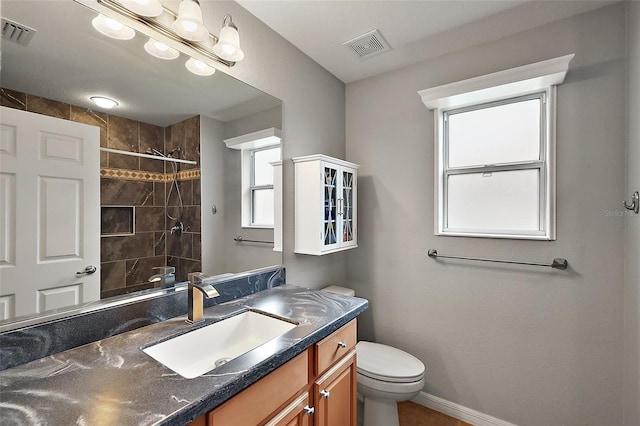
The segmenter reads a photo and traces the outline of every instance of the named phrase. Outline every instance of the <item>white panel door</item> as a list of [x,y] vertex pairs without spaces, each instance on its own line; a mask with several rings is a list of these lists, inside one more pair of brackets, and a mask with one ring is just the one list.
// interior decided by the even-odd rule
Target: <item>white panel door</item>
[[[37,313],[99,299],[100,290],[99,155],[100,131],[97,127],[22,111],[1,107],[0,116],[0,320]],[[88,274],[76,274],[92,267],[96,272]]]

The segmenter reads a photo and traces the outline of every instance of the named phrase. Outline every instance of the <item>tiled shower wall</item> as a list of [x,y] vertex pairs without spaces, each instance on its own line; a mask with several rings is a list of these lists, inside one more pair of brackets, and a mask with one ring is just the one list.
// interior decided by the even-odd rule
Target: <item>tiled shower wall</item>
[[[104,113],[89,111],[83,108],[7,89],[1,89],[1,102],[3,106],[93,125],[100,127],[100,146],[134,152],[144,152],[151,148],[165,153],[179,147],[182,152],[181,158],[198,161],[198,165],[176,164],[177,169],[173,168],[172,163],[117,154],[101,152],[101,206],[134,206],[135,216],[135,232],[131,235],[101,237],[101,298],[154,287],[147,279],[155,273],[154,267],[168,265],[176,267],[176,281],[185,281],[189,272],[201,270],[200,177],[200,121],[198,115],[165,128]],[[126,209],[111,209],[110,214],[102,217],[106,227],[114,229],[126,228]],[[169,233],[177,221],[168,219],[165,212],[183,222],[185,230],[181,235]],[[183,206],[181,210],[176,187],[172,182],[176,171]]]

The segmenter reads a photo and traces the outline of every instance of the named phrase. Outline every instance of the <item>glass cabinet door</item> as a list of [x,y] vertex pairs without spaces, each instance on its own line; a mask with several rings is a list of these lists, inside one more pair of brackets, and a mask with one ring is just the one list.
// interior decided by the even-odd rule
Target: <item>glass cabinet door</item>
[[354,210],[353,206],[354,180],[354,172],[344,169],[342,171],[342,183],[341,206],[341,210],[340,214],[341,220],[341,224],[342,242],[345,243],[350,242],[354,240]]
[[338,194],[338,169],[325,164],[323,167],[323,188],[324,217],[323,226],[324,230],[323,235],[323,242],[324,246],[330,246],[338,243]]

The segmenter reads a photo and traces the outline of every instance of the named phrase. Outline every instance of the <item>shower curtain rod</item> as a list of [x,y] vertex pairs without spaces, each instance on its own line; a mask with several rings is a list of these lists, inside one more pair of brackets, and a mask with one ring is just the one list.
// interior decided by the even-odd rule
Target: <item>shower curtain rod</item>
[[533,266],[550,267],[555,269],[559,269],[564,270],[568,267],[568,261],[563,258],[555,258],[550,264],[530,262],[514,261],[505,260],[501,260],[482,258],[464,257],[458,256],[442,255],[438,254],[437,249],[428,249],[428,256],[434,259],[441,258],[464,260],[498,263],[525,265]]
[[132,156],[144,158],[153,159],[172,162],[179,163],[189,164],[193,165],[197,165],[197,161],[172,158],[149,154],[133,152],[120,150],[100,147],[100,151],[112,153]]

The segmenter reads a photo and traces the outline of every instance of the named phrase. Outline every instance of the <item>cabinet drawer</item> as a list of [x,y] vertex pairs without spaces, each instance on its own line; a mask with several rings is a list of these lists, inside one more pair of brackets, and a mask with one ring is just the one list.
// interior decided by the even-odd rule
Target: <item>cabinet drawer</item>
[[356,345],[356,336],[357,326],[356,319],[355,319],[315,345],[315,371],[316,375],[320,375],[334,363],[354,349]]
[[309,353],[306,351],[282,366],[209,413],[209,425],[216,426],[243,426],[260,424],[272,413],[308,384],[309,372]]

